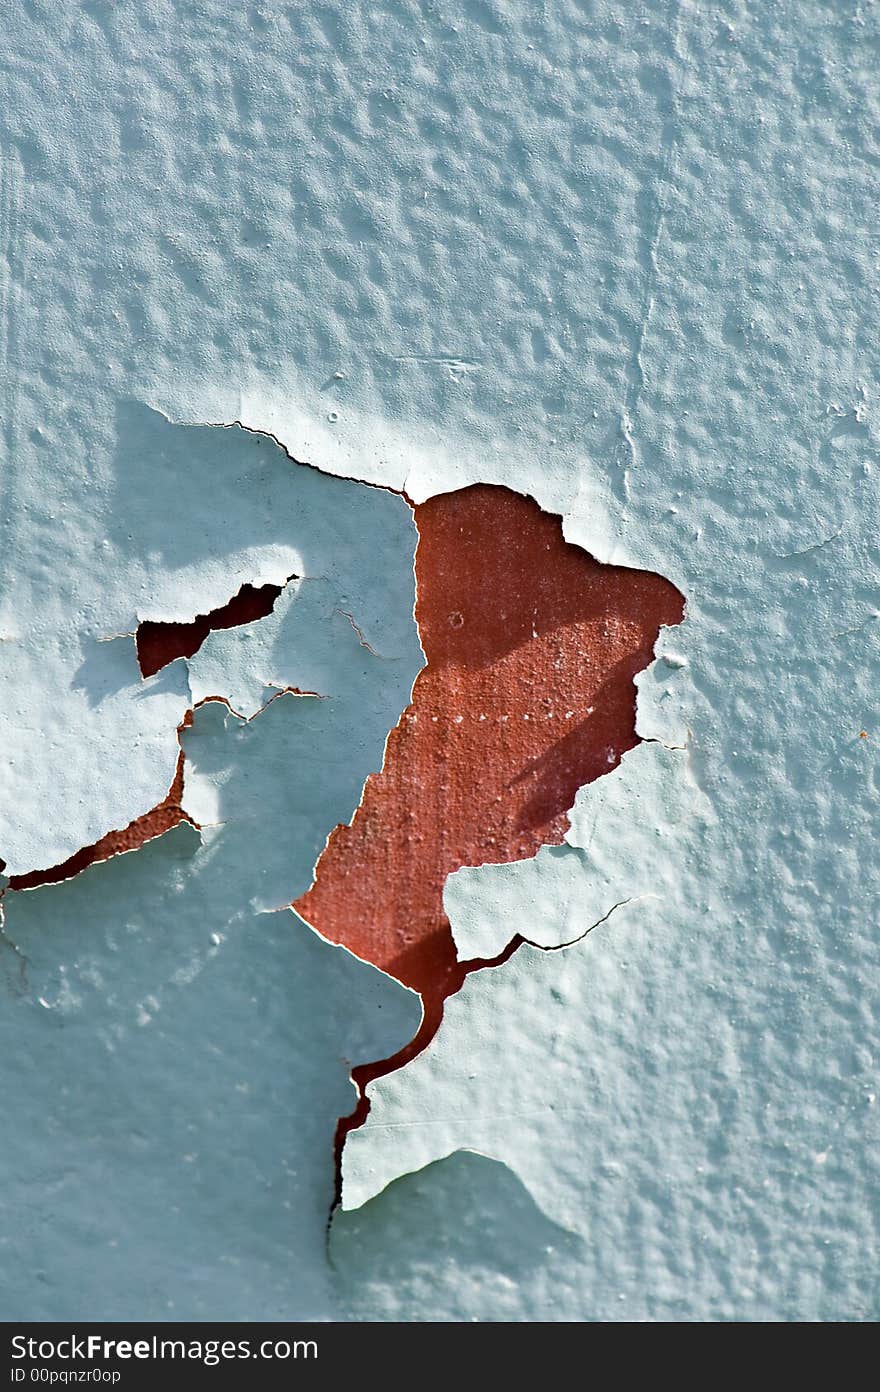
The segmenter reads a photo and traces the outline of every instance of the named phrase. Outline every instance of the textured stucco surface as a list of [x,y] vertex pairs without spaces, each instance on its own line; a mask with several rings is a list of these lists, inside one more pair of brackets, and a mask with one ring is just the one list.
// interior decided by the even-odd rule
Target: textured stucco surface
[[[3,1159],[1,1308],[5,1319],[243,1319],[328,1318],[338,1310],[325,1253],[327,1215],[333,1196],[332,1145],[337,1116],[353,1105],[350,1060],[404,1044],[419,1023],[419,1001],[375,969],[301,931],[290,911],[261,913],[253,907],[264,881],[254,882],[253,838],[246,822],[202,834],[184,823],[137,851],[91,867],[66,883],[22,893],[11,914],[20,958],[4,953],[2,1044],[5,1102],[9,1117]],[[280,860],[282,848],[263,832],[267,859]]]
[[[863,1317],[877,1314],[877,619],[877,138],[880,13],[867,1],[617,5],[586,0],[370,4],[66,3],[0,3],[0,385],[0,854],[15,873],[54,863],[164,799],[193,682],[245,713],[265,701],[266,684],[307,686],[265,660],[275,641],[215,633],[189,670],[181,662],[140,683],[130,633],[140,617],[187,620],[226,602],[242,583],[283,583],[310,537],[279,523],[297,512],[267,440],[250,457],[242,431],[185,431],[167,422],[244,422],[327,472],[406,488],[416,501],[475,479],[508,484],[564,516],[566,535],[601,559],[657,570],[688,596],[687,618],[640,687],[640,733],[680,750],[667,769],[675,795],[614,809],[619,838],[656,858],[658,891],[561,952],[523,948],[503,967],[471,977],[429,1052],[375,1089],[371,1123],[348,1144],[345,1202],[370,1201],[336,1217],[328,1267],[322,1229],[332,1182],[322,1147],[352,1095],[344,1064],[357,972],[385,993],[382,1026],[353,1044],[395,1048],[414,999],[337,949],[257,919],[287,874],[256,809],[240,833],[246,887],[154,863],[197,835],[188,826],[72,882],[5,899],[4,1085],[17,1139],[3,1151],[3,1307],[6,1314],[165,1314],[168,1270],[180,1274],[173,1315],[346,1313],[359,1318]],[[259,752],[254,800],[288,808],[259,728],[310,699],[284,696],[246,726],[212,706],[191,793],[206,824]],[[532,938],[622,892],[586,854],[569,887],[516,889],[487,872],[475,922]],[[213,958],[229,990],[174,982],[173,1026],[143,1002],[211,933],[197,886],[240,925],[235,951]],[[362,769],[374,769],[421,659],[402,637],[397,708],[376,685]],[[249,1076],[226,1070],[203,1089],[202,1062],[260,1031]],[[375,559],[413,546],[402,530],[393,546],[365,545],[355,596],[368,602],[385,572]],[[148,879],[150,938],[117,929],[137,917],[128,877]],[[285,1199],[260,1170],[267,1150],[305,1178]],[[412,527],[401,499],[381,497],[370,526]],[[301,1065],[309,1116],[275,1102]],[[392,582],[386,612],[411,621],[411,588]],[[135,1231],[124,1176],[154,1205]],[[194,1198],[190,1154],[210,1155]],[[329,664],[326,607],[314,663]],[[146,1244],[142,1268],[126,1257],[128,1239]],[[213,853],[206,826],[191,865]]]

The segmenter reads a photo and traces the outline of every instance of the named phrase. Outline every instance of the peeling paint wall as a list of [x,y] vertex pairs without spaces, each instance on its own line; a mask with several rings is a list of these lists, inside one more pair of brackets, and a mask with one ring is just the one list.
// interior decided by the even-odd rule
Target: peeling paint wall
[[491,952],[458,953],[443,905],[444,885],[455,871],[530,858],[544,845],[561,843],[568,825],[568,812],[578,787],[610,771],[636,742],[634,674],[648,665],[662,625],[679,623],[684,605],[674,587],[657,575],[599,564],[563,538],[560,519],[542,512],[534,501],[497,486],[477,485],[431,498],[414,509],[417,529],[415,616],[425,657],[408,706],[388,738],[381,772],[369,777],[351,824],[336,827],[316,865],[314,884],[294,905],[304,920],[329,940],[343,944],[421,994],[425,1015],[415,1040],[391,1060],[368,1061],[353,1074],[360,1088],[414,1056],[433,1038],[441,1024],[445,999],[460,988],[465,975],[509,950],[507,937]]
[[[869,1318],[877,1315],[877,517],[876,146],[880,16],[869,3],[556,0],[542,8],[497,0],[381,5],[150,0],[106,5],[8,1],[0,16],[0,855],[5,863],[0,1024],[9,1127],[0,1188],[0,1307],[6,1317],[535,1319]],[[306,896],[327,837],[350,822],[426,663],[414,617],[416,515],[473,484],[501,486],[560,523],[571,553],[658,578],[687,599],[686,615],[641,614],[639,647],[661,623],[655,661],[635,677],[639,712],[618,765],[585,786],[530,859],[456,869],[442,889],[457,962],[501,958],[446,1000],[442,1027],[417,1059],[369,1084],[370,1114],[348,1137],[328,1250],[335,1124],[356,1105],[351,1069],[395,1054],[421,1027],[416,993],[306,926],[288,906]],[[193,625],[244,590],[278,592],[270,613],[206,633],[199,648],[142,677],[135,638],[144,625]]]

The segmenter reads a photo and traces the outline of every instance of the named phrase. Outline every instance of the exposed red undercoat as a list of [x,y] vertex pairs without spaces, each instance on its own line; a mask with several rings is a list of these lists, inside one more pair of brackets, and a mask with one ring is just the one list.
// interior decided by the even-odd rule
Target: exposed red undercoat
[[[426,1015],[416,1038],[392,1059],[357,1066],[352,1075],[361,1087],[416,1055],[437,1032],[446,998],[459,989],[469,971],[505,961],[523,940],[517,935],[494,962],[457,962],[441,891],[448,874],[464,865],[507,862],[533,856],[540,845],[561,843],[576,789],[613,767],[636,742],[634,675],[650,662],[659,627],[682,620],[683,598],[669,582],[654,574],[601,564],[563,539],[560,519],[541,510],[532,500],[495,485],[476,485],[431,499],[415,508],[418,531],[416,616],[427,661],[415,684],[412,702],[389,737],[383,771],[369,778],[352,825],[336,827],[318,864],[315,883],[295,908],[326,937],[343,944],[421,993]],[[197,648],[211,629],[249,622],[270,612],[281,587],[244,587],[228,605],[189,624],[141,624],[137,653],[145,676]],[[183,754],[168,796],[158,807],[52,868],[10,877],[10,889],[26,889],[72,877],[88,865],[144,843],[182,821]],[[363,1097],[357,1113],[340,1124],[345,1132],[360,1121],[368,1105]]]
[[283,587],[271,584],[255,587],[246,583],[232,599],[222,606],[187,623],[144,621],[139,625],[136,634],[137,656],[142,675],[148,678],[179,657],[192,657],[199,649],[211,631],[241,626],[269,615]]
[[25,890],[71,878],[93,863],[105,860],[120,852],[134,850],[187,818],[180,805],[183,793],[184,757],[182,751],[179,756],[174,780],[168,794],[163,802],[132,822],[125,829],[112,831],[95,843],[79,850],[65,862],[50,868],[32,871],[9,877],[10,890]]
[[[577,788],[611,769],[636,742],[634,676],[650,662],[660,627],[681,622],[684,599],[671,583],[656,574],[601,564],[563,538],[560,518],[542,511],[534,501],[502,487],[481,484],[433,498],[414,508],[418,530],[416,615],[427,664],[416,680],[412,702],[389,737],[382,772],[370,777],[352,823],[335,829],[317,865],[315,883],[294,907],[319,933],[387,971],[422,994],[426,1017],[416,1039],[392,1060],[357,1067],[353,1076],[360,1087],[419,1053],[439,1027],[445,998],[459,989],[468,971],[490,963],[458,963],[441,893],[448,874],[461,867],[514,861],[533,856],[542,844],[561,844]],[[357,1114],[341,1123],[345,1132],[362,1119],[364,1100]],[[511,935],[529,926],[510,923]]]

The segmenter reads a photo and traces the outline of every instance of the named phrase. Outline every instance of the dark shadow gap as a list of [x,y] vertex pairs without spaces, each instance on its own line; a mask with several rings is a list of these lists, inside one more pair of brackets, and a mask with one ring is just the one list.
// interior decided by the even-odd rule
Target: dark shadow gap
[[194,656],[211,631],[238,627],[266,617],[271,613],[278,598],[287,584],[296,577],[290,576],[284,585],[266,584],[258,587],[245,583],[234,597],[225,604],[186,623],[147,621],[140,623],[136,632],[136,645],[138,662],[143,678],[152,676],[177,658]]

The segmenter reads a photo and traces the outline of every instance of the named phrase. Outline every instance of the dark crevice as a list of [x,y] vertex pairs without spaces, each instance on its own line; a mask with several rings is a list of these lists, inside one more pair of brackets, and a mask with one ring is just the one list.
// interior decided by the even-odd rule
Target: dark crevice
[[140,623],[136,632],[136,644],[138,661],[143,678],[151,676],[178,658],[194,656],[211,631],[238,627],[266,617],[271,613],[277,600],[285,587],[296,576],[289,576],[284,585],[266,584],[258,587],[245,583],[235,596],[222,606],[203,615],[197,615],[192,621],[183,623],[146,620]]

